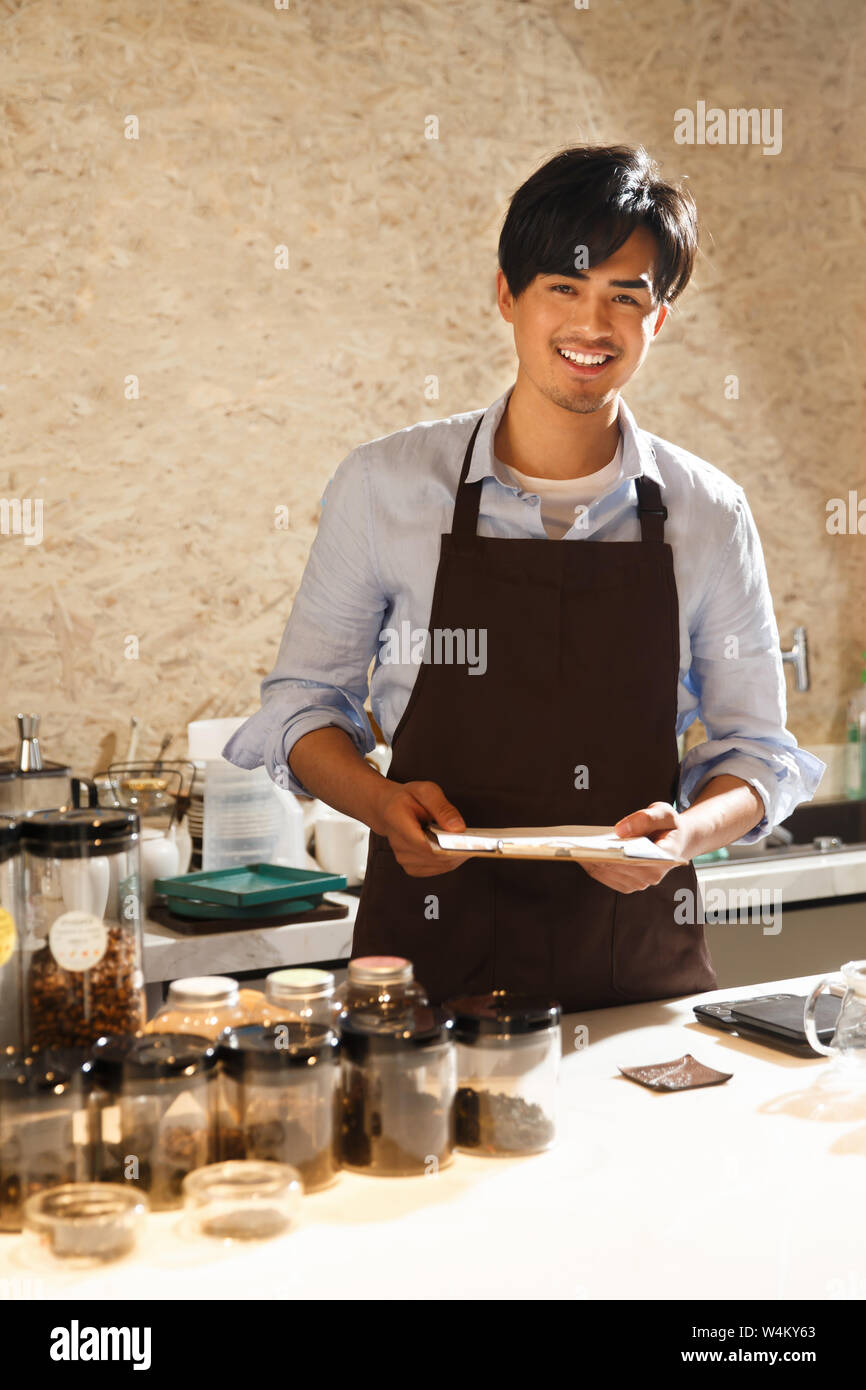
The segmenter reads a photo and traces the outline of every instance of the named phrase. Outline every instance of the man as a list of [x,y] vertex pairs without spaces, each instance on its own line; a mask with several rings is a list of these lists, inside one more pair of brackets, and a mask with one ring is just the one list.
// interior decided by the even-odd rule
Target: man
[[[277,783],[318,797],[372,827],[352,953],[407,955],[433,1000],[502,988],[555,996],[567,1011],[698,992],[716,984],[698,913],[694,857],[726,844],[758,840],[814,792],[824,767],[787,732],[783,667],[761,546],[743,489],[708,463],[639,429],[619,393],[639,368],[690,276],[697,247],[697,216],[691,196],[663,182],[643,149],[578,147],[556,155],[515,192],[499,240],[498,309],[512,326],[519,365],[516,382],[491,408],[413,426],[356,448],[341,464],[326,493],[322,518],[274,669],[262,684],[262,708],[229,740],[224,756],[248,769],[264,762]],[[672,866],[491,860],[433,853],[422,827],[432,822],[451,830],[471,826],[613,824],[621,836],[649,835],[685,863]],[[363,760],[375,743],[363,708],[372,658],[372,712],[393,748],[387,779]],[[678,763],[677,736],[699,715],[710,737]]]

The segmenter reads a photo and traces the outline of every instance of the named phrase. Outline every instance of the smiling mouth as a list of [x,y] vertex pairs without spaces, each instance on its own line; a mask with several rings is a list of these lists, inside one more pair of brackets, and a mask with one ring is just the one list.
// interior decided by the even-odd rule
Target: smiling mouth
[[603,352],[587,353],[557,348],[557,353],[566,366],[574,376],[585,378],[592,378],[601,374],[614,359],[614,355]]

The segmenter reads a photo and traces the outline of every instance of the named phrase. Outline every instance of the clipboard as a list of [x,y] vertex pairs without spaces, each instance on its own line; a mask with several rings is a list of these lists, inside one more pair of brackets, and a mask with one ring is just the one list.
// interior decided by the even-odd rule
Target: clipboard
[[450,832],[429,824],[424,832],[434,853],[457,853],[472,857],[600,862],[617,862],[639,865],[682,865],[690,861],[675,857],[644,836],[620,838],[610,826],[563,825],[546,827],[469,828],[462,832]]

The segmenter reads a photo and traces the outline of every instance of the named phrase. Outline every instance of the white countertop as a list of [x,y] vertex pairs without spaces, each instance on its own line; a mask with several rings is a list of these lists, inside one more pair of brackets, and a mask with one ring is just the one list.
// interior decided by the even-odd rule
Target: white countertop
[[835,898],[844,898],[866,893],[866,850],[861,847],[800,855],[792,853],[771,857],[748,860],[733,858],[696,866],[700,889],[708,909],[716,899],[710,897],[711,892],[720,890],[727,898],[736,893],[764,895],[769,903],[774,893],[786,907],[799,903]]
[[[0,1281],[37,1280],[36,1295],[51,1299],[433,1299],[522,1298],[569,1299],[829,1299],[866,1297],[866,1217],[862,1200],[866,1167],[866,1071],[855,1089],[831,1085],[833,1062],[801,1060],[696,1024],[691,1009],[698,998],[745,997],[784,990],[806,994],[814,980],[798,979],[566,1017],[559,1142],[548,1154],[519,1159],[484,1159],[458,1153],[452,1166],[429,1178],[380,1179],[344,1173],[332,1189],[304,1198],[300,1226],[282,1239],[239,1250],[181,1239],[177,1212],[153,1215],[138,1251],[124,1262],[86,1273],[47,1272],[22,1265],[20,1236],[0,1236]],[[686,1052],[734,1077],[722,1085],[673,1094],[654,1093],[619,1076],[617,1066],[670,1061]],[[588,1028],[588,1046],[574,1052],[573,1038],[578,1025]]]
[[267,927],[251,925],[242,929],[210,934],[186,934],[175,931],[148,918],[143,927],[143,970],[146,984],[205,974],[233,974],[239,971],[268,971],[285,966],[349,959],[358,897],[347,893],[329,892],[327,896],[348,907],[348,916]]

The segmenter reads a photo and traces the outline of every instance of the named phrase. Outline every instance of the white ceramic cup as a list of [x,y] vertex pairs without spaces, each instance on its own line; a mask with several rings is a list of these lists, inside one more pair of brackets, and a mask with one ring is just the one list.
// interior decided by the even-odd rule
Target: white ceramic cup
[[328,809],[315,820],[315,859],[324,870],[345,876],[348,886],[359,885],[364,879],[369,839],[369,827],[362,822]]
[[96,855],[88,858],[60,860],[61,891],[66,912],[86,912],[100,919],[104,918],[109,892],[111,874],[108,856]]
[[168,837],[160,830],[153,828],[145,828],[141,834],[140,849],[142,906],[146,910],[152,905],[155,896],[153,883],[156,879],[176,876],[179,872],[180,856],[178,843],[176,839]]

